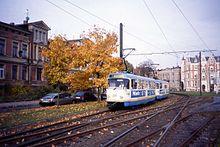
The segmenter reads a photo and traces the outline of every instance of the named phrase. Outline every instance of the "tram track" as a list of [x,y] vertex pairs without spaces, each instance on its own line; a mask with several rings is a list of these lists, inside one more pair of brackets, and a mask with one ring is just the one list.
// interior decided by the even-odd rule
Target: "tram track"
[[[42,139],[43,140],[54,137],[55,136],[59,137],[60,134],[64,134],[74,130],[74,129],[78,129],[82,127],[102,121],[105,121],[115,120],[115,118],[120,117],[131,115],[139,115],[145,111],[146,111],[146,109],[150,112],[154,111],[157,109],[161,109],[159,108],[164,106],[157,107],[158,103],[156,103],[155,106],[151,106],[147,107],[142,110],[137,110],[126,112],[127,110],[120,112],[120,111],[115,112],[114,111],[115,115],[110,115],[101,119],[97,117],[98,115],[93,114],[94,117],[92,118],[89,116],[82,117],[78,118],[75,119],[61,122],[46,126],[29,130],[22,132],[1,137],[0,140],[0,144],[4,146],[5,145],[10,145],[17,144],[17,145],[21,144],[26,145],[31,144],[34,142],[38,142]],[[70,122],[74,122],[74,124],[66,126],[65,124],[70,124]],[[98,125],[103,125],[106,123],[104,122],[99,124]],[[166,101],[162,102],[161,103],[166,105]],[[76,121],[78,119],[78,123],[77,125]],[[58,126],[63,126],[61,127],[55,128]],[[28,143],[26,144],[24,143],[26,142]],[[103,112],[98,112],[101,113]],[[114,123],[113,121],[111,122]],[[55,129],[52,128],[54,127]]]
[[[100,135],[100,133],[104,135],[107,132],[103,133],[102,132],[103,130],[109,132],[110,130],[110,134],[111,134],[117,131],[117,129],[119,126],[121,130],[123,127],[128,128],[130,126],[135,125],[135,123],[137,123],[142,119],[148,117],[153,117],[151,116],[156,114],[154,113],[156,112],[142,116],[140,116],[138,117],[129,119],[120,121],[113,123],[112,123],[99,127],[98,126],[92,129],[92,128],[86,130],[85,127],[81,133],[80,131],[75,134],[72,134],[68,136],[59,138],[43,143],[36,145],[39,146],[46,146],[50,144],[55,144],[59,146],[59,142],[65,142],[65,144],[61,143],[61,146],[70,146],[74,145],[75,146],[77,144],[71,144],[75,142],[74,141],[66,141],[70,139],[71,140],[74,138],[81,138],[77,140],[79,141],[77,142],[82,142],[79,140],[83,139],[84,140],[86,135],[89,138],[93,136],[97,136],[91,134],[95,133]],[[177,107],[173,108],[171,109],[176,109]],[[96,145],[91,145],[94,146],[98,146]],[[114,131],[112,130],[114,127]],[[170,109],[166,110],[169,111],[169,110]],[[84,146],[89,146],[87,145],[86,145]],[[109,134],[108,136],[110,136]]]
[[[185,109],[186,111],[188,106],[193,107],[192,103],[189,102],[189,104],[186,103],[182,108],[171,120],[167,119],[167,123],[159,124],[158,122],[154,125],[150,122],[144,126],[144,121],[142,125],[135,126],[137,127],[136,132],[128,130],[122,133],[116,137],[104,144],[104,147],[109,146],[124,146],[128,147],[133,146],[155,146],[153,147],[160,146],[188,146],[192,144],[192,143],[197,145],[194,146],[203,146],[208,144],[202,144],[204,141],[201,144],[201,140],[197,141],[198,136],[197,135],[208,126],[210,125],[210,121],[211,123],[215,118],[212,112],[212,116],[204,116],[204,113],[188,113],[191,111],[184,112]],[[190,131],[185,131],[186,128],[189,127],[187,124],[193,124],[194,129],[192,127]],[[175,127],[180,125],[181,124],[185,126],[185,128],[177,129]],[[212,126],[216,126],[216,124],[219,124],[220,120],[218,120],[218,123],[213,123],[214,125]],[[208,134],[206,133],[202,133],[206,135]],[[183,112],[185,113],[183,116]],[[194,143],[195,141],[196,139],[196,143]],[[217,126],[215,129],[218,128]],[[171,113],[168,114],[171,115]],[[156,122],[155,120],[154,123]]]
[[[70,119],[68,123],[63,121],[60,125],[47,126],[43,126],[46,128],[37,128],[37,131],[29,130],[25,133],[21,134],[11,134],[14,136],[3,136],[6,138],[0,138],[0,145],[3,146],[49,146],[53,145],[60,146],[109,146],[112,144],[106,144],[111,140],[112,140],[124,132],[134,127],[134,130],[143,130],[144,122],[148,121],[148,134],[157,131],[155,134],[160,133],[167,125],[171,121],[173,116],[181,109],[187,98],[180,97],[176,98],[169,98],[163,101],[154,104],[147,107],[131,110],[127,110],[112,112],[111,111],[98,114],[93,114],[93,116],[81,117],[75,119]],[[151,124],[159,118],[164,118],[163,114],[167,116],[166,122],[160,122],[160,125],[151,125],[152,130],[149,131],[149,124]],[[189,102],[189,107],[192,107],[197,104],[201,102],[201,99],[197,98]],[[130,143],[123,138],[126,143],[120,143],[112,146],[123,145]],[[125,136],[130,133],[129,131]],[[156,120],[152,118],[157,118]]]

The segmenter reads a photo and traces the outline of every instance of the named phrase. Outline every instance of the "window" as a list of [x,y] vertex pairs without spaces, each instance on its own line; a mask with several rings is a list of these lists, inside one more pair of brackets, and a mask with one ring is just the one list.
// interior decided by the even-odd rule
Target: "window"
[[0,55],[4,55],[5,45],[5,39],[0,38]]
[[46,34],[47,33],[43,32],[43,42],[46,43]]
[[26,66],[22,66],[22,80],[27,80],[27,75],[26,77],[27,73],[27,67]]
[[195,64],[194,69],[197,70],[197,65],[196,66]]
[[137,80],[133,79],[132,80],[132,84],[131,82],[132,86],[132,89],[137,89]]
[[4,79],[4,64],[0,64],[0,79]]
[[38,60],[42,61],[42,57],[41,54],[42,50],[41,52],[41,47],[39,47],[38,50]]
[[38,30],[35,30],[35,40],[38,40]]
[[37,80],[40,80],[41,82],[42,69],[43,68],[37,68]]
[[39,31],[39,41],[42,41],[42,33],[43,32]]
[[119,87],[117,88],[125,88],[129,89],[129,80],[127,79],[109,79],[108,81],[109,87],[115,88]]
[[13,57],[18,57],[17,52],[18,54],[18,42],[14,42],[13,40],[12,50],[13,54]]
[[17,65],[13,65],[12,68],[12,79],[15,80],[17,79]]
[[35,61],[36,59],[37,47],[38,46],[34,45],[33,58]]
[[27,53],[28,45],[26,44],[22,44],[22,58],[27,58]]

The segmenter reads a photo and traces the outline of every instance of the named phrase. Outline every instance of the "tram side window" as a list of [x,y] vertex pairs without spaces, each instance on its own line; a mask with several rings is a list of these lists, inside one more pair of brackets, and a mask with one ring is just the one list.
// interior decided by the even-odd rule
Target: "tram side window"
[[132,80],[132,89],[137,89],[137,80],[133,79]]
[[162,89],[162,83],[160,83],[160,89]]
[[159,89],[160,89],[160,83],[156,83],[156,88]]
[[146,81],[146,89],[149,89],[149,81]]
[[143,89],[147,89],[146,81],[143,81],[142,86],[143,84]]
[[150,81],[150,89],[155,89],[156,86],[154,82]]
[[138,89],[143,89],[142,86],[142,81],[140,80],[138,80]]

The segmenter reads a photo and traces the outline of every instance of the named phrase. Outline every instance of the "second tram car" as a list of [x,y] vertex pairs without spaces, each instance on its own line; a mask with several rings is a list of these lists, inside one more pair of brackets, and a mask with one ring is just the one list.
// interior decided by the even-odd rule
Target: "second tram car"
[[107,102],[108,106],[110,109],[115,108],[122,107],[137,106],[135,105],[145,104],[152,101],[155,101],[157,98],[160,99],[164,98],[168,96],[168,89],[163,89],[164,87],[168,88],[167,83],[168,85],[168,82],[152,79],[153,78],[144,77],[128,73],[111,73],[113,74],[109,74],[108,79],[107,98]]
[[159,80],[155,80],[156,86],[155,92],[156,94],[156,99],[158,100],[159,99],[163,99],[168,97],[169,95],[169,83],[167,81]]

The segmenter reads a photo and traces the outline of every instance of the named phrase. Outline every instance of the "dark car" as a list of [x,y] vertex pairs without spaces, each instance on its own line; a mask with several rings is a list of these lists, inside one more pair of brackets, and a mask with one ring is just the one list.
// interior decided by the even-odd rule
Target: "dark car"
[[58,94],[59,96],[59,104],[69,104],[74,103],[73,98],[72,99],[71,94],[67,93],[50,93],[46,95],[40,99],[39,104],[42,106],[49,105],[53,105],[58,104]]
[[95,101],[98,99],[96,97],[92,92],[88,91],[79,91],[77,92],[76,92],[73,98],[75,102],[77,102],[82,101],[80,102],[84,101],[82,102],[89,101]]
[[106,91],[103,91],[101,94],[101,100],[107,99],[107,96]]

